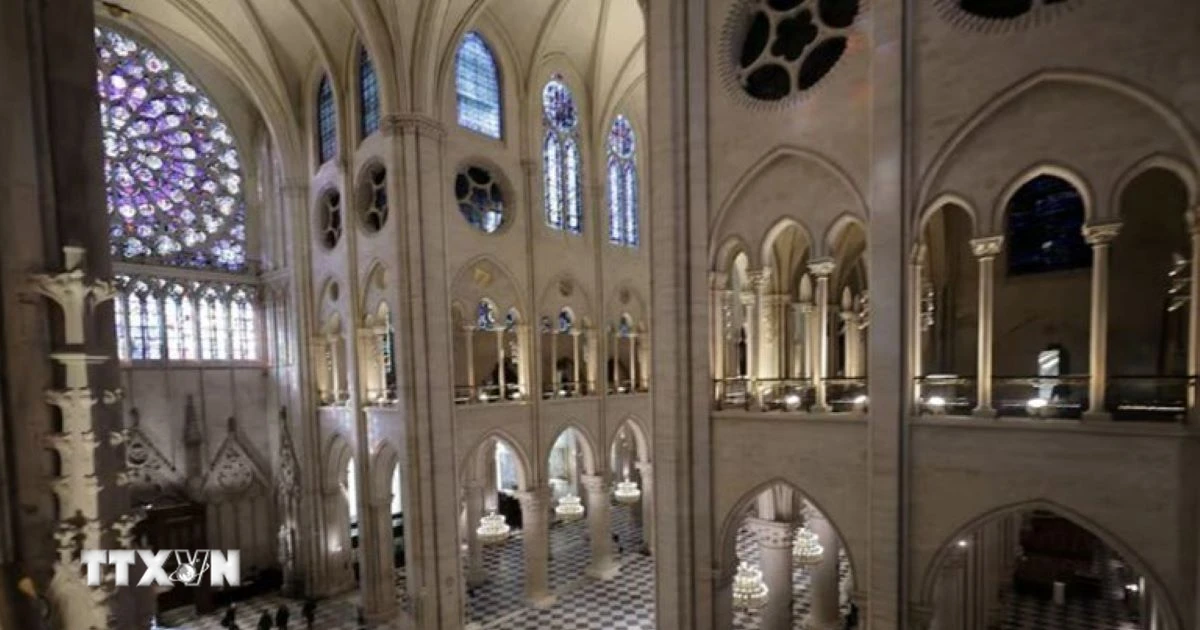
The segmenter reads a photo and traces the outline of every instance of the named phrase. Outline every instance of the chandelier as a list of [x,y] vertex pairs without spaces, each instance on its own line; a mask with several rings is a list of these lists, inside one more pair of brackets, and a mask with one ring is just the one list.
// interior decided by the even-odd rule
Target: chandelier
[[617,483],[614,493],[614,497],[619,503],[626,504],[633,504],[638,502],[641,497],[641,492],[636,482],[627,479]]
[[814,566],[821,562],[824,550],[818,539],[817,535],[806,527],[802,525],[795,533],[792,552],[794,563],[800,566]]
[[1190,262],[1187,258],[1177,253],[1172,253],[1172,266],[1168,273],[1168,299],[1167,312],[1173,312],[1183,307],[1189,302],[1191,293]]
[[481,518],[479,526],[476,531],[478,537],[481,542],[486,545],[495,545],[503,543],[506,541],[510,532],[510,528],[506,523],[504,518],[494,512],[492,512]]
[[575,521],[581,519],[584,514],[584,509],[578,496],[571,494],[567,494],[561,498],[555,508],[555,511],[560,520],[567,522]]
[[761,571],[746,562],[741,562],[735,575],[733,585],[733,604],[736,609],[751,611],[757,610],[763,607],[767,601],[769,589],[763,581]]

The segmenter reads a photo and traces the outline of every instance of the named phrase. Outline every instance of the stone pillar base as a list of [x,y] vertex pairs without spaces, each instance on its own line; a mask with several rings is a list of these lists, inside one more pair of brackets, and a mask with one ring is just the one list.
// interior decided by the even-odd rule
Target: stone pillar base
[[1108,422],[1112,421],[1112,414],[1106,411],[1088,411],[1083,413],[1082,418],[1083,422]]
[[591,578],[603,581],[609,580],[617,576],[621,568],[619,564],[612,562],[590,565],[586,570],[586,574]]
[[972,416],[979,418],[989,419],[993,419],[998,416],[998,412],[994,408],[988,407],[985,408],[981,407],[976,407],[972,412]]
[[826,405],[818,405],[814,404],[810,409],[810,412],[817,414],[831,413],[832,409]]
[[553,606],[556,601],[556,596],[548,593],[542,593],[544,594],[531,595],[527,596],[527,600],[532,607],[536,609],[547,609]]
[[364,619],[370,624],[375,624],[391,620],[395,617],[398,610],[394,604],[386,609],[374,611],[364,611]]
[[469,571],[467,577],[467,584],[471,587],[477,587],[485,584],[488,580],[488,575],[485,569],[480,569],[476,571]]
[[819,622],[808,618],[804,623],[803,628],[806,630],[841,630],[842,626],[842,621],[826,622]]

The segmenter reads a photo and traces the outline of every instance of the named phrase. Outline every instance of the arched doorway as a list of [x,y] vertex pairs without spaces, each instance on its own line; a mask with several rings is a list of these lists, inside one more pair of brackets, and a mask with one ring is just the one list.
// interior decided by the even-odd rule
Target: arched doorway
[[740,502],[728,519],[723,533],[721,563],[731,573],[732,581],[722,580],[718,592],[716,628],[743,630],[787,630],[805,628],[840,628],[857,620],[857,606],[852,600],[854,577],[849,555],[840,534],[829,517],[801,492],[789,484],[776,482],[755,490]]
[[989,628],[1053,627],[1058,630],[1176,630],[1175,616],[1156,581],[1144,573],[1135,558],[1115,547],[1112,539],[1053,506],[1031,505],[995,513],[965,526],[941,547],[921,585],[922,602],[915,616],[931,630],[983,630]]

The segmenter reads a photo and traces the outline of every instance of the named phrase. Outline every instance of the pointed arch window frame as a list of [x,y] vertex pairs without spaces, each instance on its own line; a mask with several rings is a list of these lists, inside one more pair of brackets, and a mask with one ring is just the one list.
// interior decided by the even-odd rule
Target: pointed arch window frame
[[315,122],[318,165],[325,164],[336,157],[338,148],[337,133],[337,111],[332,84],[327,73],[323,73],[317,84],[315,106]]
[[360,142],[378,131],[380,124],[380,104],[378,75],[372,58],[365,44],[360,42],[358,48],[359,52],[357,70],[358,103],[359,109],[359,126]]
[[466,32],[460,41],[455,53],[454,75],[456,102],[456,122],[461,127],[494,140],[502,140],[504,132],[503,116],[504,112],[503,85],[500,69],[494,50],[486,38],[476,30]]
[[637,249],[640,243],[639,223],[640,217],[640,184],[637,167],[637,135],[629,119],[624,114],[617,114],[610,125],[606,140],[607,166],[607,184],[606,188],[609,224],[609,243]]
[[580,236],[583,231],[584,194],[583,187],[583,166],[578,106],[572,90],[561,75],[553,74],[544,85],[542,92],[543,141],[542,146],[544,211],[547,225],[553,229]]

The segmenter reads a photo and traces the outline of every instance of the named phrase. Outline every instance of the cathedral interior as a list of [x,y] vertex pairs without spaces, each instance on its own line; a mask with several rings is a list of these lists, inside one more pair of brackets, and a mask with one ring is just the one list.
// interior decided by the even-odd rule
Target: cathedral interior
[[[1200,1],[1181,0],[0,0],[0,576],[0,630],[286,629],[365,630],[1200,630]],[[121,587],[110,566],[89,586],[87,550],[237,550],[237,582]]]

